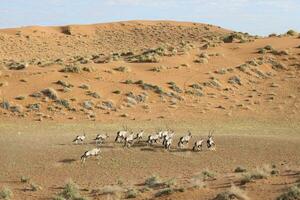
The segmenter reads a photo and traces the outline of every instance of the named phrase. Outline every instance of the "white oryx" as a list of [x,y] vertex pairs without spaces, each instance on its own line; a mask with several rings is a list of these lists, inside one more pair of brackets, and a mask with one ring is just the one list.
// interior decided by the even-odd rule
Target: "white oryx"
[[163,140],[162,145],[165,146],[167,141],[170,139],[173,139],[174,133],[175,135],[174,131],[171,131],[163,137]]
[[192,135],[190,131],[188,131],[188,135],[184,136],[183,136],[179,139],[178,146],[180,148],[184,147],[184,145],[188,144],[190,140],[192,137]]
[[85,162],[87,158],[95,156],[95,157],[100,155],[98,154],[101,152],[100,148],[94,148],[94,149],[84,152],[84,153],[81,157],[81,162]]
[[105,142],[105,140],[109,138],[108,134],[98,134],[94,140],[95,140],[97,146],[99,143],[101,144]]
[[134,138],[134,134],[132,131],[131,134],[125,137],[124,142],[124,147],[130,147],[134,144],[135,136]]
[[117,134],[116,139],[115,137],[115,142],[122,143],[120,142],[124,142],[123,141],[126,137],[128,133],[128,131],[126,130],[120,130],[122,131],[118,131]]
[[170,138],[167,138],[164,142],[164,148],[168,150],[170,150],[171,149],[172,141],[173,140],[171,136]]
[[202,139],[199,140],[195,142],[193,147],[193,151],[202,151],[203,144],[204,140]]
[[141,130],[141,131],[137,133],[135,138],[133,138],[139,142],[141,140],[142,140],[144,132],[144,130]]
[[149,135],[148,138],[147,143],[151,145],[155,143],[157,143],[160,138],[160,133],[160,132],[153,135]]
[[82,145],[83,144],[85,139],[86,139],[86,137],[85,133],[82,135],[77,135],[73,141],[74,144],[74,141],[77,145],[78,143],[79,141]]
[[207,143],[207,148],[210,150],[216,150],[216,146],[214,140],[213,141],[213,136],[214,130],[212,131],[210,131],[208,136]]

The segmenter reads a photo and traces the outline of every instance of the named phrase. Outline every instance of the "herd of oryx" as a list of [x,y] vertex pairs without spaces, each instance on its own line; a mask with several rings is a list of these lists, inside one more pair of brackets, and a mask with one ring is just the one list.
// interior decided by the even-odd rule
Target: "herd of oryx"
[[[130,147],[134,145],[134,143],[145,142],[149,145],[152,145],[160,143],[165,149],[170,150],[172,145],[175,132],[172,130],[164,130],[166,131],[160,130],[153,134],[148,136],[147,139],[143,141],[144,132],[143,130],[135,134],[132,131],[123,130],[119,131],[118,130],[115,140],[116,143],[123,143],[125,147]],[[98,134],[94,140],[97,147],[85,152],[81,157],[81,161],[84,162],[87,158],[95,156],[99,156],[101,151],[99,146],[104,143],[110,137],[106,134]],[[180,137],[177,146],[181,149],[188,145],[192,137],[192,133],[188,130],[188,134]],[[213,137],[213,131],[209,131],[208,137],[206,141],[207,148],[210,150],[215,150],[216,146]],[[202,151],[203,144],[205,139],[201,139],[196,141],[195,141],[194,145],[192,149],[194,151]],[[73,143],[78,144],[83,144],[86,139],[86,135],[85,134],[79,135],[73,140]]]

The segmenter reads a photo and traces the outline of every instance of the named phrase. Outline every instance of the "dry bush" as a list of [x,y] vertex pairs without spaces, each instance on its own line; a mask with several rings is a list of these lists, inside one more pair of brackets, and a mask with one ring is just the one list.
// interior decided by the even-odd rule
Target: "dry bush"
[[277,198],[276,200],[299,200],[300,198],[300,190],[299,186],[293,186],[289,188],[286,192],[282,194],[278,197]]
[[249,200],[249,197],[244,193],[246,192],[237,187],[233,185],[229,190],[221,193],[217,195],[214,199],[215,200],[232,200],[236,199],[241,200]]
[[51,88],[47,88],[43,90],[42,89],[41,93],[53,100],[55,100],[59,99],[58,95],[55,89]]
[[59,72],[70,73],[80,73],[82,71],[80,67],[78,66],[72,66],[68,65],[70,66],[65,66],[64,68],[59,71]]
[[247,171],[244,167],[238,166],[234,171],[234,172],[239,173],[246,172]]
[[86,198],[82,197],[79,192],[79,188],[74,182],[70,180],[65,186],[63,190],[58,196],[53,198],[55,200],[59,200],[63,199],[68,200],[86,200]]
[[0,192],[0,199],[9,200],[12,198],[13,194],[11,190],[9,188],[5,187],[1,189]]

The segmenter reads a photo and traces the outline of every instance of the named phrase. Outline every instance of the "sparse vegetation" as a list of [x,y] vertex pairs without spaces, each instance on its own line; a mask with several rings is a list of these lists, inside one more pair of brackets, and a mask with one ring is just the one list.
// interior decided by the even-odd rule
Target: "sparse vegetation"
[[286,192],[282,194],[278,197],[277,198],[276,200],[299,200],[300,198],[300,190],[299,186],[293,186],[289,188]]
[[234,172],[239,173],[246,172],[247,171],[244,167],[238,166],[234,171]]
[[61,68],[60,72],[69,73],[80,73],[82,71],[80,67],[79,66],[75,66],[67,65],[69,66],[65,66],[62,70]]
[[13,194],[11,190],[9,188],[5,187],[1,189],[0,192],[0,199],[9,200],[12,198]]
[[125,198],[127,199],[131,198],[135,198],[139,195],[139,191],[135,189],[129,189],[126,193]]
[[116,71],[123,72],[129,72],[132,70],[127,66],[120,66],[113,69]]
[[144,184],[149,187],[151,188],[159,186],[161,183],[161,181],[159,177],[157,176],[152,176],[146,179]]
[[286,34],[286,35],[291,36],[295,36],[299,34],[294,30],[290,29],[292,30],[288,30]]
[[47,88],[43,90],[42,89],[41,93],[53,100],[58,100],[59,98],[57,93],[55,89],[51,88]]
[[242,200],[248,200],[249,198],[245,193],[245,191],[244,191],[239,188],[235,186],[232,186],[229,190],[221,193],[217,195],[214,199],[215,200],[231,200],[235,199]]
[[80,195],[78,186],[72,181],[69,181],[65,186],[62,192],[56,197],[54,197],[54,200],[58,200],[62,199],[69,200],[86,200],[86,198],[85,198]]
[[23,183],[28,183],[30,180],[30,178],[25,176],[21,176],[20,181]]
[[172,188],[165,188],[160,190],[156,193],[155,192],[155,197],[159,197],[169,195],[175,192],[174,191]]
[[208,170],[204,170],[202,173],[203,180],[215,179],[215,175],[212,171]]

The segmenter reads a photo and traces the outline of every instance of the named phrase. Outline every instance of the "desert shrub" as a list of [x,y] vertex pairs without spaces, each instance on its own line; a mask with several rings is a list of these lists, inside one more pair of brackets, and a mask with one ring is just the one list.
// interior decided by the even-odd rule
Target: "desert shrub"
[[78,87],[85,90],[91,89],[90,88],[90,86],[86,84],[82,84]]
[[73,85],[63,80],[59,80],[55,83],[57,84],[67,88],[73,87]]
[[75,66],[67,65],[69,66],[65,66],[62,70],[61,68],[60,72],[69,73],[80,73],[81,72],[81,68],[79,66]]
[[233,84],[235,84],[242,85],[241,80],[238,76],[233,76],[228,79],[228,83]]
[[129,189],[126,193],[125,198],[127,199],[131,198],[135,198],[139,195],[139,191],[138,191],[135,189]]
[[212,171],[208,170],[206,170],[202,172],[203,180],[214,179],[215,179],[215,175]]
[[177,83],[170,83],[172,84],[168,84],[170,85],[169,88],[178,93],[182,93],[183,91],[183,90],[179,88],[176,84]]
[[156,194],[155,192],[155,197],[159,197],[169,195],[173,193],[174,193],[174,189],[170,188],[166,188],[159,190]]
[[244,167],[238,166],[234,171],[234,172],[239,173],[246,172],[247,171]]
[[47,88],[43,90],[42,89],[41,93],[53,100],[55,100],[59,99],[58,95],[55,89],[51,88]]
[[293,186],[289,188],[286,192],[282,194],[278,197],[277,196],[277,200],[299,200],[300,198],[300,190],[299,186],[297,187],[298,186]]
[[12,198],[13,194],[11,190],[9,188],[5,187],[1,189],[0,192],[0,199],[9,200]]
[[296,36],[298,33],[294,30],[288,30],[286,34],[289,36]]
[[18,95],[20,96],[16,96],[15,99],[18,100],[24,100],[26,97],[23,95]]
[[221,193],[217,195],[214,199],[215,200],[231,200],[235,199],[242,200],[248,200],[249,198],[245,193],[245,191],[244,191],[239,188],[235,186],[232,186],[229,190]]
[[87,95],[95,98],[98,99],[100,98],[100,96],[97,92],[87,91],[86,94]]
[[30,180],[30,178],[25,176],[21,176],[20,181],[23,183],[28,183]]
[[83,71],[88,72],[93,72],[96,70],[92,67],[88,67],[86,66],[82,68]]
[[163,94],[165,93],[162,88],[156,85],[154,85],[146,83],[141,83],[143,84],[139,84],[141,88],[145,90],[149,90],[153,91],[158,94]]
[[1,103],[0,102],[0,107],[4,109],[9,110],[11,106],[9,101],[3,99]]
[[8,64],[8,68],[11,70],[22,70],[27,68],[28,67],[28,63],[22,63],[16,62],[12,62]]
[[42,97],[42,93],[38,92],[35,92],[30,95],[30,96],[35,98],[39,98]]
[[33,191],[37,191],[42,189],[42,187],[34,183],[30,183],[29,187],[30,185],[30,190]]
[[194,61],[195,63],[206,64],[208,63],[208,59],[204,58],[196,58]]
[[14,106],[10,106],[10,110],[13,112],[21,113],[23,110],[23,106],[21,105],[12,105]]
[[32,104],[28,104],[26,107],[31,110],[35,111],[39,111],[41,108],[41,104],[39,103],[34,103]]
[[132,56],[127,59],[129,62],[140,63],[158,63],[160,59],[159,60],[159,55],[157,53],[151,52],[146,52],[140,55]]
[[111,93],[117,94],[121,94],[121,91],[120,90],[116,90]]
[[115,71],[124,72],[130,72],[131,70],[129,67],[125,66],[121,66],[114,68]]
[[159,177],[157,176],[152,176],[148,178],[147,178],[144,183],[145,185],[151,188],[159,186],[161,183],[161,181]]
[[125,84],[131,84],[135,83],[131,80],[128,79],[123,82]]
[[93,102],[89,100],[85,100],[82,104],[82,106],[86,109],[92,110],[94,105],[94,103]]
[[61,197],[67,200],[81,200],[86,199],[80,196],[82,195],[80,195],[78,186],[72,181],[69,181],[64,187],[63,191],[58,195],[59,199]]
[[158,66],[151,68],[150,71],[156,72],[160,72],[166,69],[166,67],[162,66]]
[[68,100],[64,99],[58,99],[60,100],[56,100],[56,104],[57,103],[63,106],[68,109],[70,108],[70,104]]

